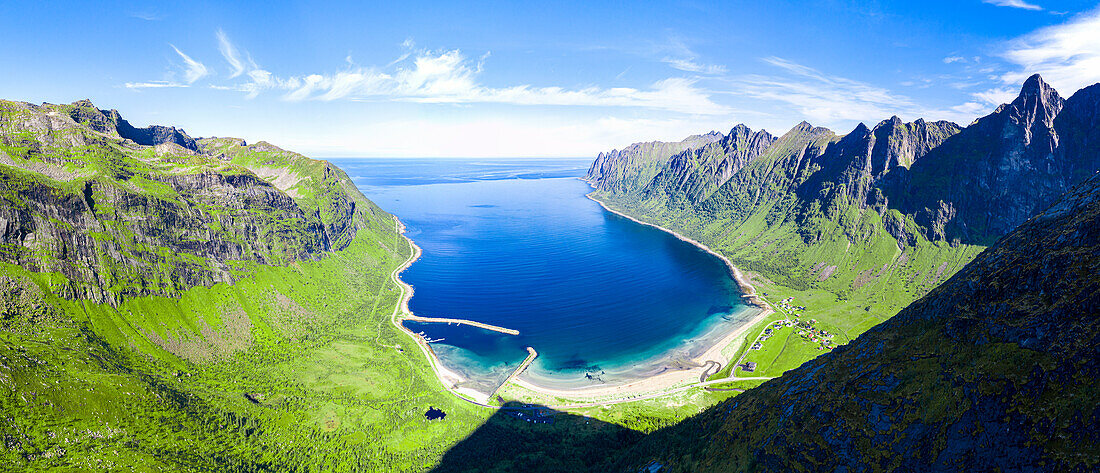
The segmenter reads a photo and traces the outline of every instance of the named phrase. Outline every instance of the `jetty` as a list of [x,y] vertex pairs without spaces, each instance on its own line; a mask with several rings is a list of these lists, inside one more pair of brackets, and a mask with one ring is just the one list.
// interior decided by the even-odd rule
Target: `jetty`
[[470,320],[451,318],[438,318],[424,317],[408,314],[401,319],[420,322],[431,323],[451,323],[472,326],[488,330],[511,335],[519,335],[520,331],[516,330]]
[[492,399],[500,389],[522,373],[538,355],[536,351],[533,347],[526,347],[529,354],[517,369],[507,378],[490,394],[489,399]]

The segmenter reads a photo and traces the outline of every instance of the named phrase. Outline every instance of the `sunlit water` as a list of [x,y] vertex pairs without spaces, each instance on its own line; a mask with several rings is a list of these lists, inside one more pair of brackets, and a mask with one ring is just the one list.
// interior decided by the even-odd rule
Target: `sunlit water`
[[423,256],[400,276],[416,289],[409,308],[419,316],[465,318],[519,330],[521,335],[513,336],[465,326],[407,322],[406,326],[440,342],[431,344],[444,365],[470,379],[466,386],[489,393],[528,355],[524,347],[533,346],[540,355],[523,376],[536,384],[552,387],[577,387],[608,383],[614,384],[681,366],[708,345],[752,316],[721,260],[662,231],[612,214],[584,196],[592,189],[576,177],[584,175],[588,160],[496,160],[472,163],[449,160],[356,160],[337,160],[367,196],[407,224],[407,235],[423,249]]

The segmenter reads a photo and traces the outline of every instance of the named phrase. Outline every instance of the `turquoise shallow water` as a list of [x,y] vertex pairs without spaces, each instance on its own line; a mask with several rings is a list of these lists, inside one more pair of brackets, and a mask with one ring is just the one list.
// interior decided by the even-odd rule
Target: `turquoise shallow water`
[[400,276],[416,289],[409,308],[420,316],[466,318],[520,330],[517,337],[470,327],[407,322],[408,327],[440,341],[432,344],[443,364],[471,379],[467,386],[489,392],[526,357],[525,346],[534,347],[540,354],[523,378],[547,387],[575,387],[620,382],[682,366],[689,359],[755,314],[741,302],[740,294],[725,265],[715,257],[667,233],[612,214],[584,196],[591,188],[574,176],[583,175],[588,161],[491,161],[467,164],[449,160],[342,160],[336,162],[352,176],[366,195],[407,224],[407,235],[423,249],[423,256]]

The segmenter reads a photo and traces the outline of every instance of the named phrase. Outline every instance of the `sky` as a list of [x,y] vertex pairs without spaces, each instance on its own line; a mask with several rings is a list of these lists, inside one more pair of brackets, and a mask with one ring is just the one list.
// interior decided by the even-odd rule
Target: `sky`
[[0,98],[30,102],[66,103],[87,98],[103,109],[116,109],[135,126],[158,124],[182,127],[193,136],[235,136],[251,141],[263,140],[315,157],[588,157],[638,141],[675,140],[712,130],[727,131],[739,123],[780,135],[802,120],[845,134],[861,122],[871,125],[896,114],[904,119],[949,120],[965,125],[1015,97],[1025,77],[1038,72],[1064,96],[1100,80],[1100,6],[1095,1],[1021,0],[881,1],[859,0],[804,1],[554,2],[278,2],[30,2],[0,1],[0,65]]

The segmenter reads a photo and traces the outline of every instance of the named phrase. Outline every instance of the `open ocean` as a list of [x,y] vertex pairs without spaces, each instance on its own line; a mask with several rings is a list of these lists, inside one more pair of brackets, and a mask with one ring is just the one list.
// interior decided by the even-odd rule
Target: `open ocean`
[[548,387],[574,387],[623,381],[664,370],[691,356],[687,348],[702,345],[750,319],[754,312],[742,303],[737,285],[719,259],[664,232],[610,213],[584,196],[592,189],[581,180],[591,160],[515,159],[467,160],[443,159],[334,159],[353,179],[365,195],[407,224],[407,236],[423,249],[423,256],[400,276],[416,289],[409,308],[419,316],[465,318],[519,330],[517,337],[471,327],[407,322],[406,326],[441,342],[431,344],[445,366],[471,379],[467,386],[488,393],[525,359],[527,345],[535,348],[540,355],[522,377]]

